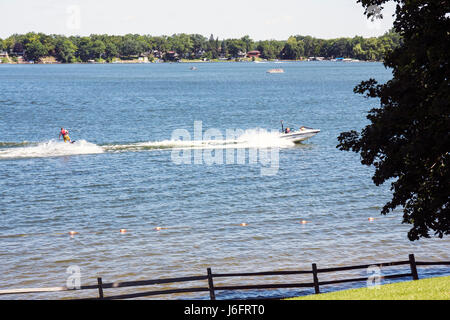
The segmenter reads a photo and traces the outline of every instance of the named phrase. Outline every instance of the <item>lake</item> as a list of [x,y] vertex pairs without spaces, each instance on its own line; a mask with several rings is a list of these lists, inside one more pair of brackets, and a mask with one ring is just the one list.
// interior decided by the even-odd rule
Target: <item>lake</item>
[[[339,151],[337,137],[343,131],[362,129],[368,122],[365,114],[379,103],[352,93],[358,82],[374,78],[383,83],[391,78],[391,72],[380,63],[309,62],[271,63],[214,63],[51,65],[0,65],[0,259],[0,289],[64,286],[68,277],[67,267],[79,267],[82,285],[96,284],[96,277],[101,276],[104,282],[150,279],[205,274],[207,266],[220,273],[280,270],[310,270],[312,263],[326,267],[406,260],[411,252],[421,261],[450,260],[450,241],[434,238],[411,242],[407,239],[408,225],[403,225],[401,209],[386,216],[380,216],[381,207],[392,197],[388,185],[376,187],[371,180],[373,169],[361,165],[358,154]],[[315,136],[297,146],[279,138],[280,120],[287,126],[297,128],[301,125],[322,130]],[[217,299],[263,296],[292,296],[312,291],[288,289],[265,292],[218,292]],[[92,293],[7,296],[16,299],[96,296]],[[419,276],[445,275],[445,268],[419,269]],[[68,128],[73,144],[65,144],[57,138],[61,127]],[[270,68],[284,68],[282,75],[265,73]],[[186,295],[198,299],[209,298],[208,293]],[[168,298],[180,299],[187,296],[172,295]],[[131,288],[116,292],[137,292]],[[250,283],[258,283],[259,279],[249,279]]]

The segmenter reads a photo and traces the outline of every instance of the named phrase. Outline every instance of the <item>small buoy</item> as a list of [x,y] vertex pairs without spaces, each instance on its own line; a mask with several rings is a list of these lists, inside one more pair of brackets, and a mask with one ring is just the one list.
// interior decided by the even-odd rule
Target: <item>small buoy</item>
[[249,225],[246,223],[241,223],[240,226],[244,226],[244,227]]
[[122,234],[127,232],[127,230],[125,229],[120,229],[120,233],[122,233]]
[[69,235],[73,236],[74,235],[78,234],[78,232],[74,231],[69,231]]
[[370,217],[367,219],[371,222],[375,220],[375,218],[371,217]]
[[305,220],[301,220],[301,224],[306,224],[308,222]]

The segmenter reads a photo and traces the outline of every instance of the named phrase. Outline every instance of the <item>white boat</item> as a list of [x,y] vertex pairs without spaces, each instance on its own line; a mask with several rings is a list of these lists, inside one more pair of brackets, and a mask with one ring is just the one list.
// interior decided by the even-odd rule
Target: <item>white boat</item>
[[284,73],[284,70],[279,68],[280,69],[271,69],[267,70],[267,73]]
[[283,132],[279,134],[281,138],[289,140],[295,143],[299,143],[312,137],[321,131],[319,130],[321,129],[316,129],[304,127],[301,127],[300,129],[296,131],[292,131],[292,130],[288,133]]

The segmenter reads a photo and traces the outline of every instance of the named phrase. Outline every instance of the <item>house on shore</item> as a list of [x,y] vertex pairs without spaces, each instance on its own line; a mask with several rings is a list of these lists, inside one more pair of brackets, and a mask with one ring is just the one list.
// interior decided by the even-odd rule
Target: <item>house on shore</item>
[[241,51],[238,51],[236,56],[234,56],[234,58],[241,59],[245,58],[246,57],[246,53]]
[[323,57],[310,57],[309,56],[308,61],[322,61],[326,59]]
[[195,59],[199,59],[203,57],[202,56],[205,54],[205,50],[201,49],[199,49],[195,51],[193,55],[193,56]]
[[247,52],[246,56],[249,58],[259,58],[261,54],[260,51],[256,50],[251,51]]
[[159,59],[163,58],[163,53],[161,51],[157,50],[153,50],[151,53],[154,57]]
[[173,51],[170,51],[166,52],[165,56],[165,60],[172,61],[176,61],[180,60],[180,58],[177,52]]

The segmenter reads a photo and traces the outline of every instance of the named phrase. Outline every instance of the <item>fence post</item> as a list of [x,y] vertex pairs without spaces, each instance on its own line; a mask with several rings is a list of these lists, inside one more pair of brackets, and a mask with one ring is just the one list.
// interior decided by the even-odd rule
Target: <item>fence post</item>
[[216,300],[214,288],[213,279],[211,268],[207,268],[208,284],[210,295],[210,300]]
[[103,299],[104,298],[102,284],[102,278],[100,277],[97,278],[98,285],[99,299]]
[[412,276],[413,280],[417,280],[419,279],[417,270],[416,263],[415,259],[414,254],[409,254],[409,259],[411,271]]
[[319,294],[320,293],[319,286],[318,276],[317,267],[315,263],[313,263],[312,266],[313,279],[314,283],[315,294]]

